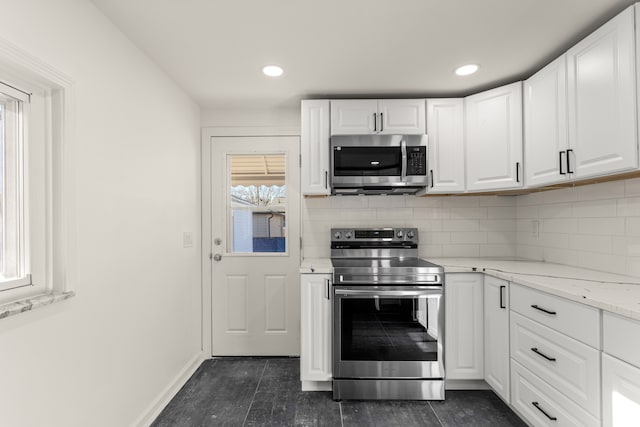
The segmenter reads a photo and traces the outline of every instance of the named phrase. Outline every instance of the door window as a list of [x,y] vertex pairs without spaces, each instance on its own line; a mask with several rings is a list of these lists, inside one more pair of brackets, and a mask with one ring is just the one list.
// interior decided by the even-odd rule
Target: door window
[[228,161],[230,176],[228,180],[230,187],[228,192],[230,199],[228,204],[229,214],[227,247],[231,253],[279,253],[286,252],[286,240],[287,218],[286,211],[287,189],[285,184],[286,180],[286,158],[284,154],[270,154],[266,155],[228,155]]

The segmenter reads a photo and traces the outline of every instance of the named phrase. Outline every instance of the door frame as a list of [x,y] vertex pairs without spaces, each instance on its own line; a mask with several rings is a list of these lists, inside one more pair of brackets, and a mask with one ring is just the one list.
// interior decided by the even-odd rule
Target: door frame
[[213,262],[210,257],[213,252],[213,248],[211,224],[211,171],[211,147],[210,142],[213,137],[264,137],[292,136],[300,138],[300,128],[274,127],[203,127],[201,137],[201,246],[202,250],[201,257],[201,321],[201,348],[206,358],[212,358],[212,272]]

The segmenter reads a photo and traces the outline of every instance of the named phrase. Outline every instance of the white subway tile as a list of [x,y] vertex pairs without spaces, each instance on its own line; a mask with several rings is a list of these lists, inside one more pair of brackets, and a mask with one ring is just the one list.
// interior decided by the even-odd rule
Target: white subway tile
[[479,231],[479,221],[475,220],[470,220],[466,219],[462,220],[454,220],[448,219],[450,220],[442,220],[442,231]]
[[538,246],[542,246],[542,240],[540,236],[534,236],[531,232],[527,231],[519,231],[516,233],[517,239],[517,244],[525,245]]
[[381,196],[368,196],[368,202],[370,208],[405,208],[405,196]]
[[596,235],[576,234],[569,237],[569,248],[571,249],[589,252],[594,252],[611,254],[613,249],[612,242],[612,237],[607,235]]
[[516,223],[515,217],[511,219],[488,219],[479,221],[480,231],[516,231]]
[[534,260],[542,261],[544,258],[544,248],[537,246],[532,246],[522,245],[518,244],[516,253],[517,257]]
[[517,197],[513,196],[485,196],[479,198],[479,207],[491,207],[506,206],[510,206],[515,207],[516,203]]
[[573,213],[575,217],[609,217],[616,216],[617,212],[617,207],[615,198],[610,200],[599,200],[576,202],[573,205]]
[[616,235],[625,235],[625,218],[620,218],[610,217],[608,218],[582,218],[578,219],[578,233],[585,234]]
[[405,200],[406,207],[433,208],[442,208],[442,197],[424,197],[408,196]]
[[331,202],[334,197],[303,197],[303,209],[326,209],[331,207]]
[[625,187],[625,196],[628,197],[640,196],[640,178],[636,178],[632,179],[626,180],[624,181]]
[[629,256],[633,257],[636,256],[640,256],[640,237],[626,236],[612,236],[612,247],[613,245],[612,253],[620,255]]
[[546,233],[553,233],[557,232],[568,233],[572,233],[577,232],[578,228],[578,220],[574,218],[550,218],[541,221],[541,230]]
[[413,208],[414,217],[422,219],[448,219],[450,215],[449,214],[449,208]]
[[451,243],[451,232],[428,232],[420,235],[420,241],[422,245],[423,243],[436,245],[447,244]]
[[442,231],[442,220],[430,220],[426,221],[422,220],[413,220],[412,226],[418,228],[420,233],[427,233],[437,231]]
[[541,233],[540,236],[543,247],[556,248],[569,248],[569,235],[560,233]]
[[516,246],[508,244],[489,244],[485,245],[480,245],[480,257],[511,257],[515,255],[516,251]]
[[479,257],[479,245],[466,244],[462,244],[456,245],[453,244],[449,245],[442,245],[442,256],[447,257]]
[[450,208],[450,219],[482,219],[487,218],[487,209],[489,209],[485,207],[481,208],[467,208]]
[[[539,218],[569,218],[574,216],[574,211],[570,203],[560,203],[556,204],[552,204],[544,205],[539,206]],[[594,203],[592,202],[585,202],[588,203]],[[592,216],[598,216],[596,215],[589,215]]]
[[487,232],[474,232],[466,231],[464,232],[451,232],[451,244],[478,244],[487,242]]
[[515,246],[517,242],[517,237],[516,232],[512,231],[502,231],[498,232],[487,232],[487,242],[490,244],[498,244],[511,245]]
[[544,197],[542,192],[530,193],[532,194],[522,195],[517,197],[516,206],[520,207],[523,206],[535,206],[540,205],[544,203]]
[[625,191],[624,187],[624,182],[620,181],[609,182],[580,186],[575,188],[576,195],[579,201],[612,199],[624,197]]
[[504,206],[502,207],[488,207],[487,217],[490,219],[516,219],[517,209],[515,206]]
[[419,256],[423,258],[443,257],[443,249],[441,245],[421,245],[419,248]]
[[570,250],[566,249],[550,248],[544,248],[543,257],[544,261],[561,264],[572,265],[576,266],[578,259],[578,255],[577,251]]
[[394,219],[411,222],[413,219],[413,208],[376,208],[377,215],[377,219]]
[[539,212],[539,207],[537,206],[517,206],[516,213],[516,219],[538,218],[540,217]]
[[634,236],[640,236],[640,217],[628,217],[626,218],[625,219],[625,230],[627,235]]
[[636,216],[636,217],[640,216],[640,198],[625,198],[617,200],[617,215],[620,216]]
[[365,209],[369,207],[369,197],[363,196],[335,196],[330,198],[331,203],[330,204],[331,208],[338,209]]
[[479,207],[479,202],[480,196],[454,196],[452,197],[446,197],[442,198],[442,206],[452,208],[468,207],[470,208],[475,207]]
[[632,276],[636,277],[640,277],[640,257],[627,257],[626,262],[626,274]]
[[578,200],[578,195],[574,188],[566,188],[557,190],[547,191],[541,193],[543,197],[543,202],[546,204],[560,203],[564,203],[573,202]]

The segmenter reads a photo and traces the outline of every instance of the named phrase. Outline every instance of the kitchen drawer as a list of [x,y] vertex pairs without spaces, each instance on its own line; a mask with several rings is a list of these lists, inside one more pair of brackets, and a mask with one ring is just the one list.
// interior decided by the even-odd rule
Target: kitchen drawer
[[637,337],[640,337],[640,322],[630,319],[604,312],[603,317],[603,351],[640,368],[640,348],[637,343]]
[[596,417],[600,418],[600,352],[580,342],[520,315],[512,312],[511,317],[511,343],[510,347],[511,357],[528,368],[533,373],[545,381]]
[[598,309],[519,285],[512,284],[510,292],[510,306],[512,310],[598,349],[600,348],[600,314]]
[[533,374],[519,363],[511,359],[511,404],[531,425],[538,426],[579,427],[577,426],[596,427],[600,426],[600,421],[585,411],[565,396]]

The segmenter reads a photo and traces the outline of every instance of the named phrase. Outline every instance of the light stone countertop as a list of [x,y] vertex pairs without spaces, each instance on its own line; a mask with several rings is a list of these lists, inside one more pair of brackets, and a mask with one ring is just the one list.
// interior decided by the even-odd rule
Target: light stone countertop
[[[591,306],[634,319],[640,320],[640,278],[609,273],[557,264],[535,261],[512,259],[480,258],[428,258],[430,262],[441,265],[445,268],[445,273],[480,272]],[[328,259],[304,259],[299,273],[331,273],[331,263]]]

